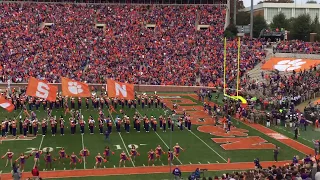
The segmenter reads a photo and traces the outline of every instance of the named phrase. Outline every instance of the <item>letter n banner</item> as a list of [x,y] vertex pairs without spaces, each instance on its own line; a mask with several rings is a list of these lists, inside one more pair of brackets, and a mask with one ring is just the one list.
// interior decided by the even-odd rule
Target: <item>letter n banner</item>
[[35,79],[37,78],[31,77],[29,79],[26,95],[41,98],[50,101],[55,101],[56,99],[58,89],[56,86],[48,84],[46,81]]
[[107,82],[107,88],[108,96],[110,97],[114,97],[123,98],[129,100],[134,100],[135,98],[134,89],[134,85],[132,84],[118,82],[110,79],[108,79]]

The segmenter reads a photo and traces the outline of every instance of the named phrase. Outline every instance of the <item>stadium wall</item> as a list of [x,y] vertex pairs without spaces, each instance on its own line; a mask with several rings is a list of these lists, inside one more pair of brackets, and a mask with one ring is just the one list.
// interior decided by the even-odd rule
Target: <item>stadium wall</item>
[[[140,92],[155,92],[153,91],[162,92],[194,92],[201,89],[211,89],[214,91],[222,90],[223,89],[214,87],[196,86],[183,86],[165,85],[134,85],[134,87],[135,91]],[[14,88],[18,90],[18,89],[22,88],[26,88],[28,84],[26,83],[11,83],[10,86],[11,89]],[[103,88],[107,87],[106,86],[106,84],[89,84],[90,88],[94,88],[99,91]],[[6,83],[1,83],[0,85],[0,89],[3,93],[8,87],[8,84]],[[52,85],[54,85],[58,87],[59,91],[61,91],[61,83],[52,83]]]

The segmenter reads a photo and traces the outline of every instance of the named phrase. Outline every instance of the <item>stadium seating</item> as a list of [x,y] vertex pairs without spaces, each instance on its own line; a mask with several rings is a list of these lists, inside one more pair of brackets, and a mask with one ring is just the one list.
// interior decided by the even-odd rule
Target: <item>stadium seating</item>
[[[103,5],[24,3],[2,3],[0,7],[0,36],[3,40],[0,45],[0,57],[1,61],[0,80],[4,82],[11,76],[14,82],[27,82],[29,76],[45,79],[51,82],[60,82],[60,75],[92,83],[105,83],[105,78],[112,78],[140,84],[193,85],[207,85],[212,84],[221,85],[223,72],[223,35],[226,10],[224,6],[208,5],[204,6],[186,5],[177,6],[147,5]],[[251,41],[246,39],[242,43],[241,62],[242,73],[246,70],[250,69],[265,56],[260,39]],[[234,77],[236,73],[235,67],[236,51],[236,41],[230,40],[228,44],[228,77]],[[196,30],[198,24],[211,26],[206,29]]]
[[320,52],[320,43],[318,42],[306,42],[298,40],[294,40],[290,41],[283,41],[279,42],[275,48],[275,52],[288,53],[292,53],[292,52],[296,53],[315,54],[319,54]]

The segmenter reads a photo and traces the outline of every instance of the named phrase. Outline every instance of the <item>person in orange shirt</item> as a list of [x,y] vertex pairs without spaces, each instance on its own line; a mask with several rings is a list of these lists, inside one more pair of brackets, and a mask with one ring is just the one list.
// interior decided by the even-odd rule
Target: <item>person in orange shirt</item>
[[117,113],[117,112],[114,107],[115,106],[110,105],[109,108],[110,113],[114,113],[113,112]]
[[315,127],[316,129],[319,128],[319,122],[318,118],[315,122]]

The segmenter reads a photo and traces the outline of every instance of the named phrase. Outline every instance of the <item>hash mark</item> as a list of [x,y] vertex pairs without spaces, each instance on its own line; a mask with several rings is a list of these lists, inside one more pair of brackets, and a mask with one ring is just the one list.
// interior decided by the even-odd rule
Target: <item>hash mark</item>
[[202,164],[200,162],[197,163]]

